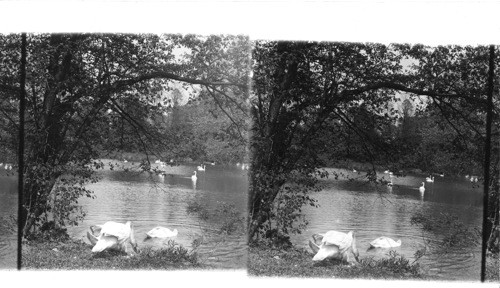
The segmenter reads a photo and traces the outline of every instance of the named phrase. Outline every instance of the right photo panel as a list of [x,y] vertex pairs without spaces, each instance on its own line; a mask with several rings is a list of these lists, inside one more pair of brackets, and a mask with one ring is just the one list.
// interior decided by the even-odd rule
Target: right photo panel
[[498,84],[499,46],[430,46],[415,44],[255,41],[253,60],[251,154],[249,201],[249,275],[257,276],[329,278],[485,281],[499,281],[498,249],[499,245],[499,116],[500,110]]

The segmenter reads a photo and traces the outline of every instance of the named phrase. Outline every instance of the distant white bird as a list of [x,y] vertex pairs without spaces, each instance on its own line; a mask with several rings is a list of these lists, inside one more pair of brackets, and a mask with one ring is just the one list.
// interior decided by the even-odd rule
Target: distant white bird
[[371,242],[370,243],[371,247],[376,248],[392,248],[401,246],[401,240],[395,241],[392,239],[388,237],[383,236],[376,239]]
[[195,182],[197,181],[197,173],[195,170],[194,173],[191,177],[192,181]]
[[470,182],[478,182],[478,176],[475,176],[471,175],[470,178]]
[[387,174],[391,171],[388,170],[385,170],[384,173]]
[[236,164],[237,168],[238,167],[241,165],[238,161]]
[[[123,251],[127,253],[127,243],[130,243],[134,251],[138,253],[137,243],[134,236],[134,230],[130,221],[129,221],[124,224],[110,221],[102,225],[96,225],[90,227],[91,232],[87,231],[87,236],[89,240],[94,246],[92,249],[92,253],[101,252],[108,249]],[[95,230],[100,230],[98,237],[94,235],[95,232],[93,227],[98,228]]]
[[321,261],[328,258],[338,259],[342,260],[346,262],[353,262],[352,259],[349,259],[350,254],[354,254],[355,261],[359,261],[359,254],[358,250],[356,246],[356,241],[353,230],[347,233],[335,231],[329,231],[324,234],[314,234],[313,236],[314,242],[309,239],[309,245],[313,252],[316,253],[312,260],[315,261]]
[[210,165],[215,166],[215,162],[210,162]]
[[439,177],[444,177],[445,175],[446,174],[442,173],[437,175],[441,176]]
[[419,187],[419,191],[422,193],[426,192],[425,191],[425,182],[422,182],[422,186]]
[[145,234],[147,234],[147,238],[165,238],[174,237],[178,235],[178,231],[179,230],[175,229],[173,231],[167,228],[159,226],[157,226]]
[[353,174],[354,173],[357,173],[357,170],[356,169],[352,169]]
[[201,164],[203,165],[197,166],[197,170],[200,171],[205,171],[205,164]]
[[125,159],[122,161],[125,163],[129,162]]
[[468,179],[471,177],[467,174],[466,176],[465,174],[465,178]]
[[156,164],[160,164],[161,162],[161,160],[159,159],[155,161]]
[[426,177],[426,182],[434,182],[434,176],[430,177]]

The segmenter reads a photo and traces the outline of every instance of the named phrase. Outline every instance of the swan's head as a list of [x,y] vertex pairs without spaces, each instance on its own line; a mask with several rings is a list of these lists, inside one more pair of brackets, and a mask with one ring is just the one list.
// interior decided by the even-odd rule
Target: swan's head
[[334,245],[321,245],[319,248],[318,252],[315,255],[312,260],[315,261],[321,261],[327,258],[332,257],[336,255],[338,255],[339,251],[338,246]]
[[399,239],[395,242],[400,246],[402,243],[400,239]]
[[175,229],[173,231],[174,236],[177,236],[178,235],[178,231],[179,230]]
[[194,171],[194,176],[198,175],[197,174],[197,171]]

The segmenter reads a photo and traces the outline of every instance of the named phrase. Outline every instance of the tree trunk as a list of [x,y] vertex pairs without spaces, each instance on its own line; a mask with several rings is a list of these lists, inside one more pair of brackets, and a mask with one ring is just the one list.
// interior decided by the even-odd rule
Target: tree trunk
[[487,88],[487,102],[486,129],[485,145],[484,164],[484,193],[483,197],[484,201],[483,206],[483,228],[482,251],[481,274],[481,281],[485,282],[486,264],[486,254],[488,237],[486,231],[488,231],[488,216],[489,204],[490,174],[491,152],[491,132],[492,128],[493,106],[494,77],[495,45],[491,45],[489,51],[489,68]]

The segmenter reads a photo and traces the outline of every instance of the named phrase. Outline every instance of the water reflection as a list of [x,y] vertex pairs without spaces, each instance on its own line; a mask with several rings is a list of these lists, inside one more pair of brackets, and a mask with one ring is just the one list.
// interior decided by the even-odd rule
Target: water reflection
[[[482,195],[481,188],[472,186],[470,182],[460,179],[445,177],[436,178],[434,183],[425,183],[426,188],[424,193],[420,192],[419,188],[426,177],[415,175],[403,177],[392,177],[393,186],[381,185],[375,186],[364,181],[362,174],[344,170],[336,170],[336,172],[352,176],[354,180],[343,178],[321,181],[325,189],[312,195],[319,201],[320,208],[308,207],[304,209],[310,224],[304,234],[292,236],[292,242],[307,249],[308,239],[312,234],[335,230],[343,232],[355,230],[358,246],[362,257],[371,256],[378,258],[387,256],[388,250],[384,249],[367,250],[370,246],[370,242],[381,236],[386,236],[396,240],[401,238],[402,246],[392,249],[410,259],[415,259],[414,254],[418,249],[424,248],[424,244],[428,242],[428,247],[433,253],[418,260],[428,269],[429,273],[445,279],[478,280],[480,271],[480,244],[465,249],[443,252],[438,250],[437,240],[442,239],[444,231],[433,231],[423,234],[419,227],[410,224],[411,216],[418,212],[430,217],[440,218],[445,213],[456,216],[468,227],[481,227],[482,220]],[[388,179],[388,175],[380,174]]]
[[103,180],[88,187],[95,191],[96,199],[81,199],[81,203],[87,212],[87,216],[80,226],[69,229],[70,233],[73,237],[85,240],[86,229],[92,224],[101,224],[107,221],[125,222],[129,220],[133,222],[136,236],[140,247],[148,246],[159,247],[166,244],[169,239],[146,239],[146,233],[156,226],[162,226],[172,230],[177,229],[179,234],[172,239],[190,249],[193,240],[203,236],[206,243],[199,248],[200,255],[208,255],[207,263],[220,268],[246,268],[246,233],[224,237],[218,235],[216,229],[221,223],[211,222],[207,223],[186,212],[188,203],[194,201],[206,205],[212,213],[220,202],[232,203],[242,215],[246,217],[247,190],[248,186],[246,172],[228,167],[216,166],[207,167],[205,171],[199,171],[195,182],[191,177],[196,167],[190,166],[177,166],[173,167],[164,167],[164,175],[150,175],[143,173],[127,173],[115,171],[102,171]]

